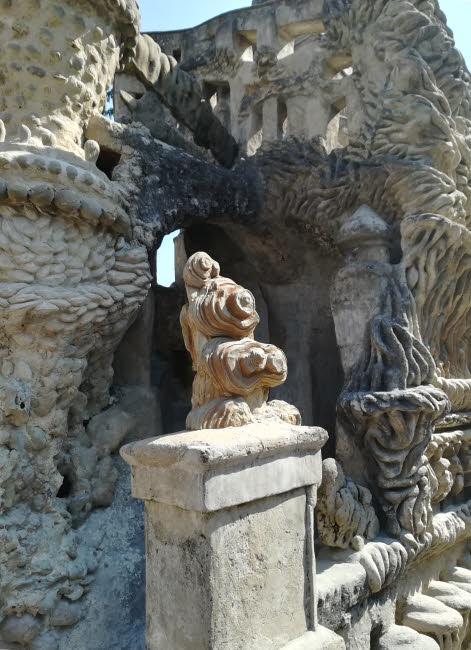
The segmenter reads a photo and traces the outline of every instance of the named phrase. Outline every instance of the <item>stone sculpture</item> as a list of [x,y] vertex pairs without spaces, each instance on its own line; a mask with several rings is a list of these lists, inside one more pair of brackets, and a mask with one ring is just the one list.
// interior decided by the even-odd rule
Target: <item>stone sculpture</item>
[[129,65],[146,87],[157,93],[163,102],[168,105],[175,117],[191,130],[196,144],[210,149],[218,162],[227,167],[232,167],[238,152],[238,148],[236,142],[213,113],[210,104],[204,100],[197,81],[178,66],[174,58],[163,53],[158,45],[150,36],[140,34],[137,40],[136,52]]
[[370,541],[376,538],[380,530],[380,525],[372,504],[372,495],[368,489],[357,485],[350,480],[346,478],[340,465],[333,459],[325,459],[323,463],[323,480],[319,492],[316,513],[319,537],[325,546],[344,548],[351,546],[359,550],[364,546],[365,540]]
[[298,410],[281,401],[267,402],[269,388],[278,385],[287,377],[286,356],[276,346],[255,342],[253,332],[259,321],[253,294],[220,274],[219,264],[203,251],[189,257],[183,272],[188,299],[181,312],[182,333],[196,373],[186,431],[127,444],[119,452],[131,468],[133,495],[145,502],[146,560],[146,647],[150,650],[224,649],[229,645],[238,649],[306,647],[312,639],[331,650],[345,650],[343,640],[331,631],[318,625],[314,541],[314,506],[322,472],[320,451],[328,434],[318,427],[302,427]]
[[[282,131],[270,130],[269,116],[281,106],[260,89],[239,105],[254,107],[253,96],[263,104],[263,138],[265,145],[246,164],[264,191],[257,217],[219,225],[233,242],[242,235],[273,321],[282,320],[280,302],[272,299],[264,275],[268,263],[275,282],[295,282],[302,273],[303,258],[296,245],[296,256],[286,253],[288,236],[303,233],[299,246],[328,252],[338,248],[344,257],[344,265],[332,274],[332,310],[346,383],[340,396],[336,432],[336,454],[352,481],[333,481],[343,470],[327,471],[318,508],[321,538],[326,545],[353,545],[345,559],[366,581],[367,591],[377,593],[394,584],[408,590],[405,568],[414,566],[419,576],[428,561],[435,565],[421,595],[411,599],[397,620],[417,630],[401,635],[381,618],[381,644],[400,637],[408,643],[434,647],[422,634],[432,635],[440,645],[462,645],[466,596],[456,592],[456,600],[439,601],[434,581],[440,578],[439,555],[444,552],[450,566],[457,563],[470,526],[465,490],[468,468],[468,386],[467,337],[468,303],[466,287],[469,201],[470,102],[469,75],[445,25],[444,17],[435,2],[391,0],[373,4],[358,0],[324,3],[323,19],[327,41],[326,60],[337,58],[352,74],[339,74],[322,86],[326,96],[345,96],[349,140],[329,154],[322,142],[304,142],[306,131],[298,130],[299,141],[282,140]],[[279,35],[267,46],[268,29],[257,36],[254,84],[282,78],[283,57],[273,57]],[[341,615],[335,616],[336,593],[326,575],[325,592],[320,574],[320,617],[334,629],[342,629]],[[340,578],[337,586],[345,600],[339,601],[339,612],[368,602],[362,587],[349,590]],[[225,38],[226,54],[213,64],[221,78],[239,65]],[[359,520],[374,506],[376,513],[370,535],[356,539]],[[343,636],[352,647],[373,647],[372,637],[361,642],[359,627],[354,625]],[[437,611],[453,603],[449,629],[441,628]],[[276,3],[273,9],[265,8],[267,24],[280,24]],[[295,124],[294,101],[288,107],[288,128]],[[357,517],[344,514],[345,500],[352,504]],[[366,612],[364,618],[372,627],[372,613]],[[371,501],[362,502],[361,495],[373,494]],[[231,117],[234,131],[240,127]],[[223,44],[221,25],[218,44]]]
[[284,353],[275,346],[254,342],[254,330],[259,321],[253,295],[231,280],[220,276],[218,263],[205,253],[199,252],[190,257],[184,269],[184,279],[189,303],[183,307],[180,318],[186,347],[191,356],[196,375],[193,386],[192,409],[187,418],[187,428],[191,430],[242,426],[268,416],[278,417],[291,424],[301,424],[300,413],[296,408],[279,400],[267,402],[269,388],[277,386],[285,381],[287,374],[287,362]]
[[[38,650],[86,646],[90,650],[121,643],[143,649],[143,605],[136,616],[129,605],[141,584],[142,552],[133,550],[139,511],[125,502],[125,475],[115,454],[122,441],[185,428],[178,440],[197,440],[202,460],[198,471],[207,479],[205,431],[210,430],[212,469],[224,482],[229,474],[217,452],[218,436],[232,436],[234,468],[254,469],[232,426],[250,442],[253,431],[285,431],[290,447],[270,446],[271,463],[295,452],[302,481],[290,475],[289,491],[305,490],[286,525],[305,584],[296,577],[297,633],[314,645],[329,627],[339,648],[464,648],[470,646],[471,426],[470,313],[471,125],[471,78],[436,0],[268,0],[178,33],[139,35],[139,12],[135,0],[6,0],[0,4],[0,88],[0,322],[0,471],[0,641]],[[170,291],[153,285],[155,254],[165,234],[183,228],[176,284]],[[314,511],[324,433],[301,432],[302,420],[329,429],[317,508],[319,562],[315,576]],[[113,79],[117,96],[131,111],[125,124],[100,115]],[[193,383],[176,317],[182,307],[181,324],[196,375]],[[155,426],[159,396],[170,414],[164,427]],[[316,481],[303,461],[308,449],[316,455]],[[116,585],[118,607],[106,602],[109,583]],[[164,456],[174,443],[167,439],[157,445]],[[264,562],[262,551],[251,560],[258,571]],[[241,512],[248,501],[243,490],[238,495]],[[286,475],[275,479],[282,495]],[[220,276],[217,258],[231,279]],[[267,482],[262,498],[274,497]],[[119,547],[116,525],[126,539]],[[107,622],[96,625],[98,609]],[[289,620],[289,597],[282,610]],[[235,505],[225,497],[223,511]]]

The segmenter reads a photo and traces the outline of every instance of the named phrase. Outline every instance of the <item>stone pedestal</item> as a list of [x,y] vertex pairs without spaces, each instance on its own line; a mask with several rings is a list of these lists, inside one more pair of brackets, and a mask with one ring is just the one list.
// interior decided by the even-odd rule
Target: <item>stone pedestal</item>
[[328,437],[324,429],[289,425],[274,420],[235,428],[184,432],[128,445],[121,450],[123,458],[132,466],[132,495],[145,500],[147,564],[147,647],[151,650],[219,650],[280,649],[297,640],[300,648],[317,648],[309,632],[316,628],[315,565],[313,545],[313,514],[317,486],[321,479],[321,448]]

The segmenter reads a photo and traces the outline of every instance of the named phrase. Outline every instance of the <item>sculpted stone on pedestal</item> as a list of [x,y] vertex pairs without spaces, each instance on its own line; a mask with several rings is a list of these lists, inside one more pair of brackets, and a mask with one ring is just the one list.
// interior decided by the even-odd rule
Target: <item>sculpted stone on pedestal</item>
[[269,388],[277,386],[285,381],[287,374],[287,362],[284,353],[275,346],[254,341],[254,330],[259,321],[254,298],[252,294],[232,281],[219,275],[219,265],[206,253],[198,252],[189,259],[184,270],[184,278],[189,303],[182,308],[181,321],[186,346],[191,356],[196,374],[193,386],[192,409],[187,419],[188,429],[221,428],[232,426],[240,426],[265,418],[280,419],[298,425],[302,422],[298,411],[292,406],[278,400],[267,404]]
[[[191,430],[126,445],[120,453],[132,468],[132,495],[146,501],[147,584],[147,646],[151,649],[248,649],[275,650],[296,639],[300,648],[311,644],[308,632],[317,630],[317,603],[314,546],[314,510],[317,486],[322,478],[320,450],[328,436],[322,428],[299,426],[299,415],[294,407],[280,402],[267,406],[268,389],[286,379],[287,367],[285,355],[275,346],[254,342],[253,331],[259,320],[252,294],[235,283],[219,275],[219,265],[206,253],[197,253],[188,260],[183,273],[189,302],[182,310],[181,321],[186,345],[197,373],[193,384],[193,409],[186,421],[190,427],[203,420],[208,428]],[[314,634],[313,644],[327,640],[330,648],[343,648],[342,640],[334,634],[324,630]]]
[[[272,419],[238,427],[182,432],[122,447],[121,455],[131,465],[133,495],[146,502],[147,558],[147,642],[151,649],[196,648],[232,648],[247,650],[254,647],[273,650],[315,628],[315,590],[314,559],[309,548],[313,541],[312,507],[315,501],[315,488],[321,479],[320,449],[328,438],[326,432],[320,428],[296,426]],[[329,647],[341,648],[340,643]]]
[[[269,0],[215,17],[192,29],[140,35],[136,0],[3,0],[0,4],[0,512],[0,644],[37,650],[144,648],[143,526],[139,504],[131,502],[118,446],[132,469],[132,494],[146,502],[148,648],[232,650],[437,648],[463,650],[470,646],[471,442],[471,78],[436,0]],[[170,289],[157,284],[154,258],[164,236],[180,229],[176,281]],[[102,114],[112,84],[116,100],[114,121]],[[134,330],[125,334],[145,302]],[[180,309],[184,343],[177,326]]]

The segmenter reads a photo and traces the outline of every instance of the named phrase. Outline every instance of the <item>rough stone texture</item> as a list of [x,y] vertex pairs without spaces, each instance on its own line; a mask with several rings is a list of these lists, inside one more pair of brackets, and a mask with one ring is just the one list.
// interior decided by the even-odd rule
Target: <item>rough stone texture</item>
[[[281,647],[283,643],[301,634],[306,628],[304,605],[305,584],[298,577],[303,575],[304,554],[303,549],[304,529],[305,493],[296,493],[221,512],[208,516],[192,514],[191,518],[182,511],[151,502],[146,507],[150,570],[147,575],[150,627],[147,638],[148,648],[161,650],[231,647],[238,650],[256,647],[265,650]],[[165,598],[155,599],[152,594],[165,593]],[[280,539],[280,527],[285,532]]]
[[[265,2],[259,5],[221,15],[193,29],[150,34],[166,54],[179,56],[180,68],[195,75],[202,87],[203,93],[223,123],[230,126],[231,132],[243,150],[253,153],[262,142],[269,142],[283,134],[289,135],[304,133],[309,137],[323,134],[328,124],[339,110],[330,105],[341,98],[335,96],[335,84],[323,83],[322,93],[314,87],[313,79],[319,76],[320,69],[319,54],[321,50],[318,43],[313,43],[312,35],[318,35],[323,31],[322,18],[322,2],[318,0],[301,1],[291,0],[283,2]],[[118,77],[118,86],[125,89],[127,80]],[[344,62],[339,60],[333,62],[333,67]]]
[[[326,521],[319,543],[353,548],[321,550],[319,620],[342,634],[348,649],[427,643],[427,639],[394,627],[400,624],[432,638],[442,647],[467,647],[467,602],[462,574],[468,561],[466,542],[470,532],[469,484],[469,322],[468,270],[471,104],[470,77],[436,1],[350,0],[299,3],[288,1],[256,3],[250,8],[218,17],[194,29],[153,35],[166,53],[180,55],[181,67],[197,76],[214,109],[250,158],[240,160],[230,173],[249,180],[243,190],[254,188],[258,201],[251,216],[207,218],[205,224],[186,224],[184,239],[187,256],[201,249],[220,261],[232,278],[252,290],[268,319],[260,339],[285,348],[293,374],[278,392],[299,407],[305,421],[333,425],[334,409],[329,397],[338,396],[334,454],[352,481],[343,485],[328,471],[318,515]],[[374,509],[371,536],[354,540],[369,508]],[[234,191],[232,199],[236,212],[242,203]]]
[[323,463],[322,472],[323,480],[319,490],[316,514],[319,538],[326,546],[346,548],[350,545],[358,550],[363,547],[366,541],[370,541],[376,538],[380,531],[380,525],[373,506],[371,493],[367,488],[357,485],[345,476],[341,467],[334,459],[326,459]]
[[224,126],[213,111],[210,103],[206,101],[195,78],[187,73],[179,67],[175,59],[163,53],[158,44],[148,35],[140,34],[136,43],[136,51],[128,66],[146,86],[152,89],[167,106],[175,117],[191,130],[196,144],[210,149],[217,161],[226,167],[232,167],[238,152],[237,143]]
[[[104,647],[104,638],[92,632],[98,616],[90,604],[103,589],[100,567],[107,562],[103,537],[114,529],[110,511],[96,509],[111,506],[118,475],[114,454],[126,436],[131,440],[135,419],[110,399],[114,352],[141,305],[151,283],[146,249],[135,240],[125,194],[102,170],[103,155],[97,143],[84,137],[90,115],[102,111],[106,91],[120,63],[127,59],[138,35],[139,17],[136,2],[30,2],[3,2],[0,9],[2,41],[5,45],[1,67],[2,104],[0,118],[0,317],[2,325],[1,360],[0,508],[2,516],[0,638],[34,649],[67,647],[69,628],[81,629],[81,647]],[[121,574],[121,602],[113,611],[108,607],[104,630],[123,618],[134,577],[131,562]],[[111,562],[115,568],[119,552],[132,554],[131,535],[116,541]],[[134,504],[128,508],[127,516],[139,508]]]
[[[120,444],[180,429],[190,408],[192,372],[178,330],[178,313],[185,302],[183,266],[199,250],[219,261],[226,275],[253,294],[260,317],[257,349],[283,348],[291,373],[270,396],[298,407],[305,423],[325,425],[332,437],[326,451],[338,462],[321,489],[318,587],[320,623],[342,637],[347,649],[430,645],[456,649],[469,647],[471,408],[469,264],[471,201],[471,80],[436,0],[271,0],[215,18],[191,30],[140,36],[138,10],[133,0],[0,2],[2,104],[0,108],[0,380],[1,642],[40,650],[74,647],[142,647],[143,607],[134,590],[142,588],[142,531],[138,526],[139,505],[125,500],[125,477],[115,453]],[[164,235],[181,227],[176,285],[167,290],[157,285],[148,293],[156,252]],[[127,124],[113,123],[100,115],[106,90],[119,67],[114,89]],[[295,458],[285,462],[286,474],[275,485],[313,470]],[[310,643],[305,628],[280,642]],[[307,575],[295,582],[290,568],[287,581],[295,592]],[[314,622],[315,598],[310,593],[310,617]],[[118,591],[108,599],[109,583]]]
[[98,564],[93,585],[84,604],[83,618],[77,625],[62,632],[59,648],[83,648],[89,650],[102,650],[109,647],[118,650],[145,650],[145,587],[144,524],[143,509],[141,503],[131,497],[128,467],[119,457],[114,460],[118,474],[118,480],[112,506],[103,511],[94,511],[83,528],[83,535],[99,540],[101,560]]
[[315,632],[310,631],[306,633],[301,637],[283,646],[283,650],[345,650],[345,643],[342,638],[327,628],[320,626],[318,626]]
[[378,650],[398,650],[402,648],[407,648],[419,650],[438,650],[439,646],[434,640],[429,637],[419,634],[414,630],[405,626],[392,625],[382,636],[375,647]]
[[322,429],[296,426],[273,420],[237,427],[184,432],[129,444],[120,451],[132,468],[133,495],[146,502],[147,618],[147,646],[152,649],[195,648],[219,650],[228,647],[244,650],[255,647],[265,649],[281,648],[316,627],[313,541],[314,527],[313,510],[316,486],[321,480],[320,449],[328,436]]
[[36,0],[19,0],[2,4],[2,39],[4,43],[1,74],[2,102],[0,117],[5,126],[7,141],[14,137],[24,143],[28,140],[37,145],[63,148],[83,157],[83,130],[90,116],[103,108],[106,92],[112,81],[121,55],[128,55],[127,49],[135,46],[139,25],[138,5],[134,0],[106,0],[98,3],[65,1],[58,4]]

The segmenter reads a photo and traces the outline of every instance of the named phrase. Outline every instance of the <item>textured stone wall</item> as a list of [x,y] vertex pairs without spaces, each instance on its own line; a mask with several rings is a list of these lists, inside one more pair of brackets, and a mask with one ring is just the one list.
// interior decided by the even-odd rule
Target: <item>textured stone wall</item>
[[[138,504],[128,499],[127,475],[115,452],[122,443],[179,428],[187,415],[192,374],[178,331],[178,313],[185,299],[180,276],[173,288],[150,287],[155,252],[166,234],[182,227],[181,258],[201,250],[218,259],[227,275],[253,292],[262,323],[256,334],[260,350],[286,349],[290,371],[285,384],[273,393],[297,405],[306,423],[326,425],[332,437],[318,509],[320,561],[318,571],[320,621],[343,636],[348,648],[424,647],[467,648],[468,640],[471,518],[469,501],[470,394],[469,343],[469,237],[471,158],[470,77],[436,0],[355,0],[262,2],[181,33],[162,35],[163,52],[149,37],[138,37],[138,10],[134,2],[23,0],[0,4],[0,32],[5,51],[0,64],[1,111],[0,116],[0,496],[0,637],[3,644],[41,650],[71,647],[143,648],[143,579],[142,514]],[[107,89],[119,65],[136,73],[149,92],[143,97],[121,96],[130,111],[126,125],[100,117]],[[163,106],[174,115],[162,128]]]
[[[135,2],[61,2],[22,0],[2,3],[0,10],[2,53],[0,80],[2,102],[0,114],[0,307],[1,334],[0,357],[0,457],[1,567],[0,636],[3,644],[32,648],[109,647],[104,639],[114,624],[121,631],[123,647],[129,647],[134,625],[127,614],[130,580],[135,580],[142,566],[141,540],[133,537],[137,505],[130,505],[124,486],[126,477],[115,454],[123,438],[132,433],[135,422],[132,396],[127,395],[127,411],[120,393],[110,397],[114,352],[147,294],[150,278],[147,250],[135,241],[123,191],[99,167],[109,170],[97,143],[84,137],[89,118],[103,109],[105,94],[120,61],[125,61],[137,35],[139,16]],[[114,613],[102,602],[110,574],[118,581]],[[74,625],[80,631],[78,644],[66,636]],[[114,502],[115,487],[121,473],[120,489]],[[116,539],[116,526],[121,527],[121,535]]]
[[[305,422],[327,426],[332,442],[319,502],[319,613],[321,623],[342,634],[348,648],[468,648],[470,507],[469,500],[469,333],[468,256],[471,162],[470,76],[436,0],[326,1],[322,3],[268,2],[219,17],[195,29],[160,35],[164,51],[180,55],[181,66],[197,75],[204,93],[229,126],[243,153],[230,173],[243,193],[258,197],[253,212],[241,210],[240,194],[225,195],[223,209],[212,215],[200,198],[201,184],[192,184],[192,193],[202,213],[171,221],[168,210],[154,218],[162,233],[181,226],[187,255],[203,249],[221,262],[235,280],[251,289],[265,318],[258,338],[285,348],[292,371],[280,392],[301,409]],[[134,113],[145,123],[144,111]],[[222,204],[217,190],[213,201]],[[212,164],[199,162],[206,171]]]

